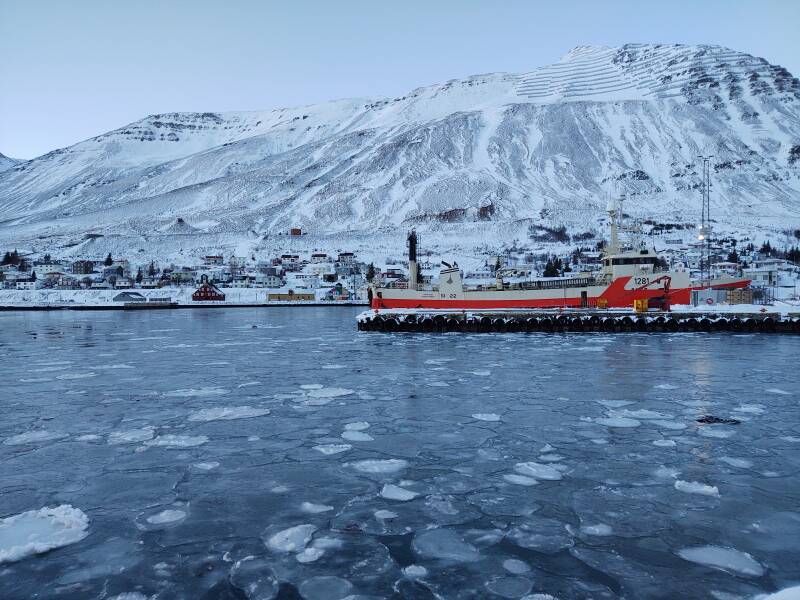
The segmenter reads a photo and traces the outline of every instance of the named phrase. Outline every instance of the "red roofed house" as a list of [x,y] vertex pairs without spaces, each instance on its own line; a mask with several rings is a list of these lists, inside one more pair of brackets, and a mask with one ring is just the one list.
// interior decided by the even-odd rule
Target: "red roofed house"
[[216,286],[208,282],[208,277],[204,274],[201,278],[201,284],[192,295],[192,301],[225,301],[225,294],[220,291]]

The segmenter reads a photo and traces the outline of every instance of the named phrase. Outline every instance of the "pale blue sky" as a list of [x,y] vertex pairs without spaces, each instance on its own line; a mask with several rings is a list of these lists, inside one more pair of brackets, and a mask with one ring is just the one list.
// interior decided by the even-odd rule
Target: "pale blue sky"
[[800,0],[602,1],[433,1],[267,0],[185,1],[0,0],[0,153],[26,159],[121,126],[155,112],[253,110],[314,103],[340,97],[397,95],[417,87],[477,73],[502,71],[521,72],[556,61],[573,46],[587,44],[619,45],[626,42],[715,43],[761,56],[800,75]]

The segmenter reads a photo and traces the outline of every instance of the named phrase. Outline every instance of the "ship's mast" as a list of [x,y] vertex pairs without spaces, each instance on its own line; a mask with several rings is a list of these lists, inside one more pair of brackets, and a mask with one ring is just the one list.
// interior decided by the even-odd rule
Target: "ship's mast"
[[610,242],[607,254],[610,255],[620,253],[619,231],[621,226],[622,214],[623,212],[622,207],[626,196],[622,194],[617,201],[611,200],[607,203],[607,210],[610,220]]
[[704,285],[705,280],[703,274],[705,268],[709,287],[711,278],[711,237],[712,229],[710,217],[710,191],[711,187],[710,174],[710,160],[714,155],[702,156],[697,156],[703,163],[703,179],[701,188],[702,197],[701,223],[699,227],[698,240],[705,243],[701,245],[701,257],[700,261],[701,279],[701,285]]

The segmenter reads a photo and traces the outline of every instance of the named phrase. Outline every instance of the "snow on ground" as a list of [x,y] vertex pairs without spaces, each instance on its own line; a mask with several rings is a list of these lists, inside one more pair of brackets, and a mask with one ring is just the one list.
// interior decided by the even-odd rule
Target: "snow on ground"
[[40,554],[64,546],[78,542],[88,536],[89,517],[79,509],[66,504],[55,507],[29,511],[0,519],[0,563],[14,562],[34,554]]

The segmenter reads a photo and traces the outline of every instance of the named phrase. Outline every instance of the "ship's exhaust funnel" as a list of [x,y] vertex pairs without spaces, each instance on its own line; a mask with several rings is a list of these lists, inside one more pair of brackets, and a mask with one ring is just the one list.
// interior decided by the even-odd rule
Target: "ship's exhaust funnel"
[[409,289],[417,289],[418,282],[417,273],[417,249],[418,239],[415,230],[413,230],[409,233],[407,241],[409,252]]

